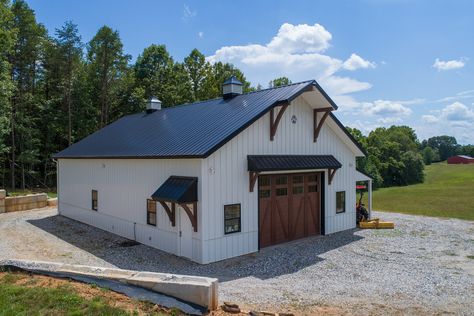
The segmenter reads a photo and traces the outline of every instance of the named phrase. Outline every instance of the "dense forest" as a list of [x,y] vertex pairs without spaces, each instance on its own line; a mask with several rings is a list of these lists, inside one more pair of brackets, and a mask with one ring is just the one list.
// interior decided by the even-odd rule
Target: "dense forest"
[[[0,187],[17,188],[54,187],[56,178],[55,172],[56,166],[50,156],[124,115],[144,110],[146,100],[153,95],[162,101],[164,107],[218,97],[221,93],[222,82],[233,74],[244,83],[244,92],[260,89],[260,85],[252,88],[242,72],[231,64],[218,62],[213,64],[207,62],[204,55],[195,49],[182,61],[175,61],[164,45],[152,45],[144,49],[134,63],[125,51],[118,32],[107,26],[102,26],[87,44],[82,41],[77,24],[67,21],[51,35],[42,24],[36,21],[34,12],[25,1],[0,0]],[[351,131],[367,150],[369,156],[359,161],[357,166],[374,177],[377,186],[402,185],[422,181],[424,163],[441,160],[454,153],[474,154],[473,146],[459,147],[454,138],[446,136],[431,138],[420,143],[413,130],[408,127],[393,126],[388,129],[380,128],[365,136],[355,129]],[[288,78],[283,77],[270,81],[269,87],[291,83]]]

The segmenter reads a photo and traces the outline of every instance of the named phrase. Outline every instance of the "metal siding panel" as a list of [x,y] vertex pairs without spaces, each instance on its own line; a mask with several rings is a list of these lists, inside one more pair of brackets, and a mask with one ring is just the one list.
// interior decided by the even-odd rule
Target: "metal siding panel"
[[[181,175],[201,177],[201,159],[161,160],[93,159],[89,160],[81,159],[68,159],[59,161],[59,208],[62,215],[75,219],[125,237],[133,239],[133,223],[137,223],[137,238],[141,242],[165,251],[177,254],[177,240],[178,232],[177,227],[172,227],[168,218],[161,206],[157,206],[157,228],[146,224],[146,201],[158,186],[166,180],[170,175]],[[91,210],[91,189],[97,189],[99,193],[99,208],[98,212]],[[202,262],[202,249],[195,248],[193,252],[193,261]],[[202,238],[202,230],[198,228],[198,233],[193,232],[193,238],[198,240]],[[199,207],[198,212],[198,218],[205,215]],[[193,243],[193,247],[202,247],[201,243]]]
[[[252,194],[248,190],[248,175],[246,163],[247,155],[259,155],[268,154],[333,155],[343,166],[337,171],[332,185],[327,186],[327,172],[325,172],[325,186],[326,206],[325,219],[327,233],[354,227],[351,220],[355,215],[351,210],[355,200],[355,181],[352,175],[355,171],[355,159],[354,155],[334,132],[325,124],[322,129],[317,143],[313,143],[312,134],[312,110],[302,98],[296,98],[287,109],[283,116],[274,141],[269,141],[269,114],[265,115],[220,149],[204,160],[204,164],[215,167],[215,174],[208,177],[209,185],[214,188],[215,194],[208,194],[209,214],[214,214],[208,219],[219,227],[203,237],[204,262],[210,262],[258,251],[258,206],[257,189]],[[229,202],[229,195],[234,203],[242,203],[242,232],[228,235],[223,235],[223,213],[222,206]],[[335,192],[340,188],[346,189],[346,214],[335,216]],[[291,124],[291,115],[297,115],[297,124]],[[220,220],[215,224],[215,218]]]

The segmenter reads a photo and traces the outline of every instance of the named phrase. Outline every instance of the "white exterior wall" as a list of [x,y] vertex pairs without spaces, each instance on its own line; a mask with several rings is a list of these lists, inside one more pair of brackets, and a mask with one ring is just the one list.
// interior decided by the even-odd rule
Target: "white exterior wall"
[[[202,222],[201,206],[198,202],[198,232],[194,232],[189,219],[177,205],[176,227],[172,227],[169,219],[161,205],[157,202],[157,227],[146,224],[146,201],[169,176],[173,175],[198,177],[198,200],[201,201],[201,159],[63,159],[59,159],[58,166],[58,208],[60,214],[130,239],[135,239],[139,242],[174,254],[186,256],[197,262],[202,262],[202,246],[201,242]],[[188,251],[180,251],[179,225],[181,213],[183,236],[189,240],[185,241]],[[91,210],[91,190],[98,190],[98,211]]]
[[[355,201],[356,197],[355,184],[355,155],[336,133],[342,133],[329,118],[325,121],[316,144],[313,140],[313,111],[303,98],[299,97],[292,102],[285,112],[279,125],[274,141],[270,141],[270,123],[269,112],[217,151],[203,161],[201,175],[202,197],[201,204],[206,217],[202,227],[203,249],[203,263],[216,261],[244,254],[258,251],[258,183],[256,183],[253,194],[249,192],[249,173],[247,169],[247,155],[270,154],[307,154],[316,155],[331,154],[342,164],[342,168],[337,170],[331,185],[328,185],[328,175],[325,169],[325,233],[328,234],[352,228],[356,226],[355,211]],[[224,228],[223,208],[225,204],[241,203],[241,232],[225,235]],[[336,214],[336,191],[346,191],[346,213]],[[291,123],[291,118],[294,114],[297,118],[296,124]]]
[[[59,159],[58,166],[59,210],[60,214],[170,253],[187,257],[199,263],[207,263],[258,251],[258,182],[253,193],[249,193],[249,174],[247,170],[247,155],[270,154],[309,154],[316,155],[331,154],[344,165],[336,173],[332,183],[328,185],[328,171],[324,169],[325,233],[327,234],[355,227],[355,176],[355,155],[346,144],[347,138],[329,117],[321,130],[317,143],[313,143],[313,110],[302,97],[298,97],[286,110],[279,125],[274,141],[270,141],[270,123],[269,112],[206,159]],[[193,231],[189,218],[177,207],[176,227],[172,227],[168,217],[161,205],[157,202],[157,227],[146,225],[146,200],[171,175],[198,177],[198,232]],[[223,205],[241,203],[241,233],[224,235]],[[336,191],[346,191],[346,213],[335,214]],[[98,211],[91,211],[91,193],[93,189],[98,191]],[[179,238],[179,225],[181,221],[183,237]],[[293,124],[290,119],[295,114],[298,123]],[[183,243],[188,250],[183,252]],[[337,135],[343,135],[344,141]]]

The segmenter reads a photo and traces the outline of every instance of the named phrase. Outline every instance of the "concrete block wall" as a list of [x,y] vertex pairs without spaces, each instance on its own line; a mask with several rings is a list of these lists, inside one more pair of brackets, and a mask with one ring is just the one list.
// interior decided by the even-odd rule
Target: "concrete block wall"
[[4,190],[0,190],[0,213],[4,213],[5,211],[5,203],[6,191]]
[[46,193],[34,194],[24,196],[6,197],[6,193],[5,190],[0,190],[0,213],[7,212],[21,211],[33,209],[46,207],[48,204],[48,198]]

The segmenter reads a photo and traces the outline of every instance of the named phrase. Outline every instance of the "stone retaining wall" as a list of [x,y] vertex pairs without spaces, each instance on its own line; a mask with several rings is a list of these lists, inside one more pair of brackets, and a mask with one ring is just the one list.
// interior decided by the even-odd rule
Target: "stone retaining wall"
[[0,190],[0,213],[6,212],[23,211],[38,208],[42,208],[48,206],[48,198],[46,193],[34,194],[22,196],[6,197],[6,190]]

